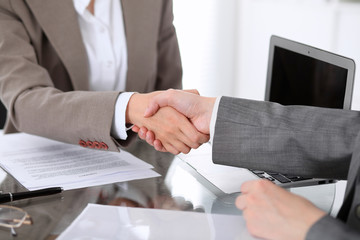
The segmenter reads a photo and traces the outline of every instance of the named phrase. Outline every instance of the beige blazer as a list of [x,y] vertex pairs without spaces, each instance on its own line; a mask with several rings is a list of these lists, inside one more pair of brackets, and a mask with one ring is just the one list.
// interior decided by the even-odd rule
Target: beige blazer
[[[119,92],[96,92],[88,91],[88,61],[72,0],[0,0],[0,97],[8,111],[8,117],[5,129],[5,133],[20,131],[74,144],[87,141],[101,143],[104,149],[116,151],[118,146],[127,143],[113,139],[110,135],[115,103]],[[181,88],[182,71],[177,39],[173,23],[172,0],[122,0],[123,13],[128,52],[128,66],[126,90],[141,92],[172,88]]]

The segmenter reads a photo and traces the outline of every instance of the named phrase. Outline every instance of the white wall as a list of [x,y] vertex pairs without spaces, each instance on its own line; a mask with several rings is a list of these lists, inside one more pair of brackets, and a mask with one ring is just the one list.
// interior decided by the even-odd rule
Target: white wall
[[183,81],[185,89],[194,88],[198,89],[202,95],[210,96],[225,95],[233,95],[233,83],[236,73],[234,60],[236,57],[236,35],[235,31],[237,22],[236,18],[237,4],[238,0],[174,0],[174,11],[175,19],[174,23],[177,31],[182,59],[183,63],[184,75]]
[[[267,64],[268,60],[269,40],[272,34],[277,35],[314,46],[329,51],[352,58],[358,63],[360,63],[360,19],[360,2],[351,3],[338,1],[318,0],[241,0],[238,10],[239,12],[239,25],[237,30],[238,36],[241,41],[238,50],[239,61],[237,71],[236,89],[235,96],[261,100],[264,99]],[[352,109],[360,109],[360,92],[358,89],[360,78],[356,73]]]
[[[270,36],[273,34],[288,38],[352,58],[360,66],[360,1],[322,0],[174,0],[175,25],[177,29],[184,70],[184,88],[198,88],[202,94],[208,96],[227,95],[260,100],[264,99],[269,43]],[[360,110],[360,74],[356,74],[352,108]]]

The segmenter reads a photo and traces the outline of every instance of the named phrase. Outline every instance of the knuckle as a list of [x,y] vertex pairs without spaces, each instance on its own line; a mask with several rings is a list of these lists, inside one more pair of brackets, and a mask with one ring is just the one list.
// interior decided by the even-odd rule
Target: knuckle
[[192,142],[196,143],[200,143],[201,137],[200,138],[199,134],[196,134],[191,137]]
[[249,194],[247,197],[246,201],[250,204],[248,205],[256,203],[257,199],[257,197],[253,194]]
[[255,182],[255,188],[259,189],[260,190],[266,189],[267,183],[268,185],[268,180],[264,180],[262,179],[260,180]]
[[262,179],[261,183],[260,184],[261,190],[262,190],[264,191],[269,189],[269,187],[273,186],[273,183],[268,180]]
[[194,144],[193,149],[198,149],[201,145],[202,144]]
[[182,151],[184,154],[188,154],[189,153],[191,149],[190,148],[186,148]]

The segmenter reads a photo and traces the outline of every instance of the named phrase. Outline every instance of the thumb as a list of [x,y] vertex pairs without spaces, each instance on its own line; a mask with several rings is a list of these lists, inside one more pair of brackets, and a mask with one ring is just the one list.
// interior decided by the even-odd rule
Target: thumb
[[145,111],[144,116],[145,117],[149,117],[153,115],[162,107],[169,106],[169,98],[167,92],[163,92],[165,93],[161,93],[150,99],[149,103]]
[[155,102],[153,101],[155,100],[151,100],[151,101],[147,107],[144,114],[144,117],[151,117],[153,115],[159,110],[160,106]]

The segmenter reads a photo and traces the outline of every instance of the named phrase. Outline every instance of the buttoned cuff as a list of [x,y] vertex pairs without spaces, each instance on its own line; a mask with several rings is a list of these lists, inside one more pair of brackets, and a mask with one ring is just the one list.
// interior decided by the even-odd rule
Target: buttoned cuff
[[210,143],[214,142],[213,141],[214,136],[215,132],[215,124],[216,122],[218,109],[221,98],[221,96],[217,97],[213,108],[210,124]]
[[135,92],[124,92],[119,95],[116,102],[115,106],[115,110],[113,119],[111,131],[111,135],[116,139],[126,140],[128,136],[126,131],[132,128],[126,128],[126,111],[128,103],[130,98],[134,93]]

